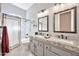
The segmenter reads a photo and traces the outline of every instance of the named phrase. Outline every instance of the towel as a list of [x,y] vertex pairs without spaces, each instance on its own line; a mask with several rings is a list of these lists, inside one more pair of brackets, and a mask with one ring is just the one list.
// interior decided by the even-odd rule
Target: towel
[[9,40],[7,31],[7,27],[5,26],[3,27],[2,38],[2,46],[1,44],[2,48],[2,56],[6,55],[5,54],[5,53],[9,53]]

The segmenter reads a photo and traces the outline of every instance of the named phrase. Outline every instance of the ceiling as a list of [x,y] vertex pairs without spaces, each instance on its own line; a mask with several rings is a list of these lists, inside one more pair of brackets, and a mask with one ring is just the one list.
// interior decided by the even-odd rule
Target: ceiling
[[34,3],[10,3],[22,9],[26,10],[30,8]]

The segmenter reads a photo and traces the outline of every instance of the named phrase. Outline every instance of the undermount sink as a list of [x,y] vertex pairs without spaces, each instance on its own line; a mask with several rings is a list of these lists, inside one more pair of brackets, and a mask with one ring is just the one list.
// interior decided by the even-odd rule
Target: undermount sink
[[51,36],[47,36],[37,35],[39,36],[35,36],[43,39],[49,39],[50,37]]
[[51,37],[49,36],[44,36],[45,39],[49,39]]
[[38,35],[34,37],[44,38],[44,36],[40,35]]

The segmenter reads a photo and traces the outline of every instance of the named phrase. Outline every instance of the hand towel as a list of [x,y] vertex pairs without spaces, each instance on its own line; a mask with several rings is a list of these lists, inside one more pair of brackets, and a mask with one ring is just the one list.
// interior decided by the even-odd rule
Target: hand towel
[[5,53],[9,53],[9,40],[8,36],[7,27],[5,26],[3,27],[2,38],[2,56],[6,55],[5,54]]

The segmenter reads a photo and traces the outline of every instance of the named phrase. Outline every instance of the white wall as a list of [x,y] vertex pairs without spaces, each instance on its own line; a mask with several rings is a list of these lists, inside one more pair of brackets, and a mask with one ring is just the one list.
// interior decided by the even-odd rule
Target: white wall
[[[79,39],[79,4],[77,4],[77,33],[54,33],[53,30],[53,12],[50,8],[49,17],[49,32],[47,32],[53,35],[59,35],[64,34],[64,36],[66,36],[70,39],[76,39],[74,40]],[[28,8],[27,14],[27,18],[33,20],[35,20],[37,25],[38,25],[38,20],[37,15],[39,11],[45,8],[45,9],[48,8],[52,7],[53,9],[53,4],[49,3],[42,3],[44,4],[37,3],[39,4],[34,4],[29,10]],[[38,26],[37,28],[33,28],[32,26],[31,31],[32,36],[36,30],[37,32],[38,30]],[[68,7],[67,5],[66,7]],[[60,9],[62,9],[61,7]]]
[[26,18],[26,11],[20,8],[16,7],[16,6],[9,3],[1,3],[1,12],[4,13],[14,15],[19,16],[23,18]]

